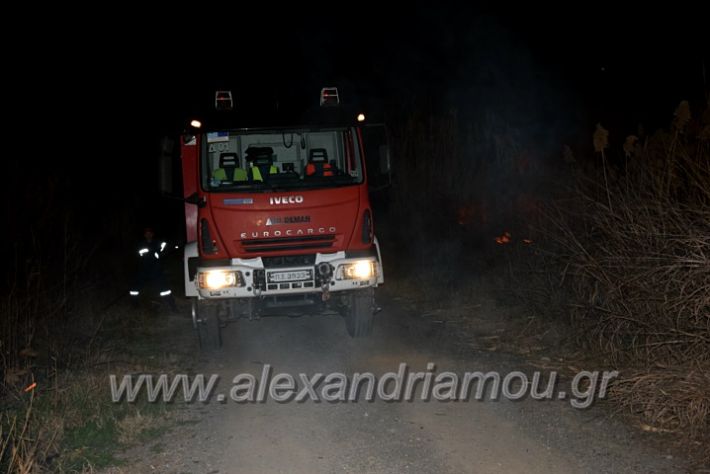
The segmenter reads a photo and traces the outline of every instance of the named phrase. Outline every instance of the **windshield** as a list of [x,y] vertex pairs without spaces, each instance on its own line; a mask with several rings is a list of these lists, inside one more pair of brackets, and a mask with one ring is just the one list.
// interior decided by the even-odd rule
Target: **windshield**
[[208,191],[229,191],[233,192],[256,191],[268,189],[317,188],[338,186],[361,183],[363,178],[360,152],[353,129],[303,130],[294,129],[273,131],[228,131],[207,133],[203,142],[201,170],[203,188]]

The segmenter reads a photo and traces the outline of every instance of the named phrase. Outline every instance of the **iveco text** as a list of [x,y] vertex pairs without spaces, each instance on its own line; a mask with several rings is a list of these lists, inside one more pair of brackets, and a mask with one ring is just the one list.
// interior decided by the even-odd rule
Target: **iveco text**
[[294,196],[284,196],[270,197],[269,200],[270,205],[287,204],[298,204],[303,203],[304,199],[303,196],[298,195]]

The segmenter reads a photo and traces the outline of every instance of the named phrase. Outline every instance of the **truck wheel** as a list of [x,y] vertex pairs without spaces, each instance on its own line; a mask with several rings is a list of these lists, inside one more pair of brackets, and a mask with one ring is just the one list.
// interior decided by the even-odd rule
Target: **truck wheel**
[[219,350],[222,345],[220,322],[218,315],[218,306],[214,305],[207,305],[197,299],[194,307],[193,320],[197,330],[201,350],[206,351]]
[[363,290],[359,290],[352,293],[346,297],[346,302],[345,321],[347,330],[351,337],[363,337],[368,336],[372,333],[374,318],[374,291],[371,287]]

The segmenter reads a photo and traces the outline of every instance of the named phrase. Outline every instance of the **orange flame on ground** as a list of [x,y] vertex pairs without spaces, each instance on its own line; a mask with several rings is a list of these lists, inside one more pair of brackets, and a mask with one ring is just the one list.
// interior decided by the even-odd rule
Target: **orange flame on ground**
[[506,231],[503,234],[495,238],[496,243],[501,244],[507,244],[511,242],[512,241],[512,237],[510,233]]

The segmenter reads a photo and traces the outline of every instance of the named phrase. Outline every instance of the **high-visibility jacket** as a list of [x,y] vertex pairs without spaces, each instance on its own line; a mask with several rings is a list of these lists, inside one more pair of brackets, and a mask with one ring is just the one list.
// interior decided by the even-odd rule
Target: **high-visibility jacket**
[[140,263],[133,279],[133,283],[130,289],[130,296],[137,298],[147,285],[151,283],[156,286],[155,291],[162,297],[168,297],[172,298],[172,293],[165,279],[161,266],[160,261],[166,252],[167,243],[164,241],[158,241],[154,240],[148,241],[143,240],[140,244],[137,251]]
[[[252,180],[255,181],[263,181],[263,177],[262,177],[260,168],[258,166],[254,166],[250,168],[252,175]],[[269,170],[269,174],[277,174],[278,172],[278,168],[274,165],[270,165]]]
[[[234,168],[232,180],[236,182],[239,181],[248,181],[247,171],[242,168]],[[228,181],[226,169],[222,168],[216,168],[213,173],[213,179],[220,181]]]
[[153,240],[149,242],[144,240],[138,247],[138,255],[143,262],[153,262],[160,259],[163,255],[166,249],[167,243],[164,241],[159,241]]

